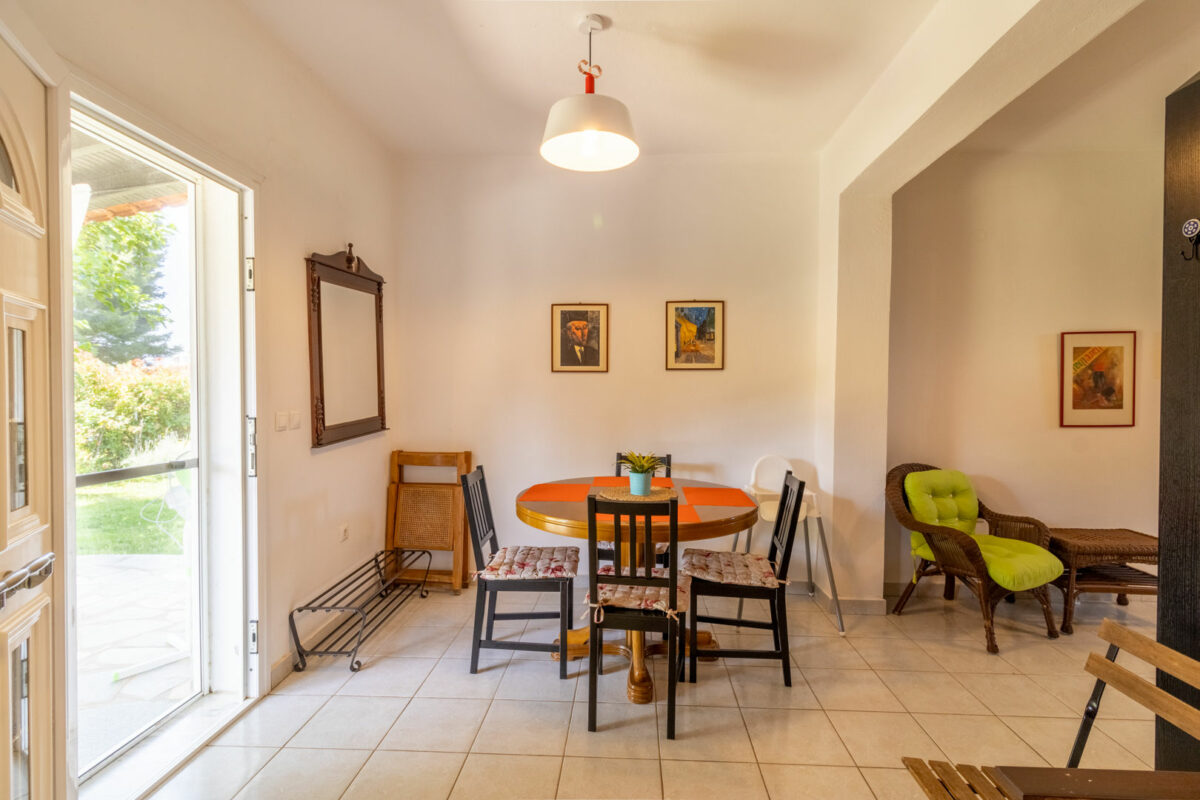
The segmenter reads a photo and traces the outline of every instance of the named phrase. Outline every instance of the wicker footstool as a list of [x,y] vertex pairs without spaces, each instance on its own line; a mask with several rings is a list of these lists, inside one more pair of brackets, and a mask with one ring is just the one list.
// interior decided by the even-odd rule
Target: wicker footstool
[[1061,632],[1069,634],[1073,632],[1072,622],[1075,602],[1079,594],[1086,592],[1101,593],[1117,593],[1119,605],[1128,604],[1127,594],[1158,595],[1158,576],[1127,566],[1131,563],[1158,564],[1158,540],[1154,537],[1127,529],[1087,529],[1051,528],[1049,549],[1065,564],[1064,574],[1054,582],[1064,594],[1064,608]]

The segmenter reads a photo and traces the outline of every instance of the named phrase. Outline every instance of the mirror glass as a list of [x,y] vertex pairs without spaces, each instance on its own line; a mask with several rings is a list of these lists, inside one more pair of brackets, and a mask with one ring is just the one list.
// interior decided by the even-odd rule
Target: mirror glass
[[375,295],[322,281],[321,286],[322,353],[326,426],[377,416],[378,412],[378,397]]

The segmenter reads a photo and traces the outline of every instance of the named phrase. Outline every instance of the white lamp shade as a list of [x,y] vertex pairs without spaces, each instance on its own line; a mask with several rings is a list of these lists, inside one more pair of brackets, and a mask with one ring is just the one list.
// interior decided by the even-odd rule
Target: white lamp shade
[[607,95],[591,94],[579,94],[566,97],[556,102],[550,110],[540,152],[547,161],[562,168],[578,171],[595,172],[617,169],[632,163],[639,155],[629,111],[623,103]]

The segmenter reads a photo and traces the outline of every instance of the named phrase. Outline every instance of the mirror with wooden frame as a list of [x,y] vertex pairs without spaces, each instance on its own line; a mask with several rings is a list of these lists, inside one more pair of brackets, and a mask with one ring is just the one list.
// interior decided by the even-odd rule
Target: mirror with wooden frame
[[355,255],[351,243],[345,251],[327,255],[313,253],[306,260],[308,279],[310,374],[312,402],[312,447],[321,447],[386,429],[385,412],[382,317],[382,287],[384,280]]

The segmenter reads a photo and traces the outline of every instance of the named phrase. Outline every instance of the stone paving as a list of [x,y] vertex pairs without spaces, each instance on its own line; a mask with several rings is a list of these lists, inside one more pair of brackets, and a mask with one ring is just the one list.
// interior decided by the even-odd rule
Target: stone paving
[[81,555],[77,557],[79,764],[85,769],[194,693],[193,637],[192,579],[185,555]]

